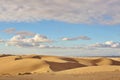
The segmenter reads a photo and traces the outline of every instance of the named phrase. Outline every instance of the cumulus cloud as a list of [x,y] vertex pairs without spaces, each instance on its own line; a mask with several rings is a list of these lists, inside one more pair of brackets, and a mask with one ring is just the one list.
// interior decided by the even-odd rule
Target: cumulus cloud
[[[35,35],[32,37],[27,37],[19,35],[16,35],[11,38],[11,39],[4,41],[4,42],[6,45],[7,46],[11,46],[24,47],[28,47],[41,48],[53,48],[66,49],[79,49],[84,47],[76,46],[71,47],[59,46],[53,46],[52,44],[48,44],[54,41],[50,39],[46,36],[38,34]],[[0,41],[3,42],[2,40]]]
[[80,40],[88,40],[92,39],[86,36],[79,36],[79,37],[67,38],[66,37],[61,40],[65,41],[69,41]]
[[19,22],[23,21],[28,22],[33,21],[50,20],[55,20],[67,22],[74,23],[92,23],[109,24],[120,24],[120,14],[119,16],[120,11],[119,6],[120,8],[120,1],[118,0],[111,0],[107,1],[103,0],[63,0],[65,1],[57,0],[0,0],[0,21],[15,21]]
[[98,43],[91,45],[91,47],[95,47],[104,48],[120,48],[120,42],[107,41],[103,43]]
[[47,37],[42,35],[36,34],[35,36],[31,38],[27,38],[23,36],[19,35],[16,35],[12,37],[9,41],[6,41],[6,45],[9,46],[14,46],[27,47],[37,47],[42,45],[39,43],[48,43],[53,41],[47,38]]

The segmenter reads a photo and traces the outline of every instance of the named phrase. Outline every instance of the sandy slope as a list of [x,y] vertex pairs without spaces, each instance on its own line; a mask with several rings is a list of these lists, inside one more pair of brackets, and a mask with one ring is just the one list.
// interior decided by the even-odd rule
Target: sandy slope
[[28,72],[33,73],[35,71],[39,71],[40,69],[40,73],[44,72],[48,72],[46,71],[50,70],[48,63],[47,65],[46,62],[41,60],[37,58],[32,57],[34,56],[30,57],[26,57],[22,56],[24,57],[18,56],[10,56],[8,57],[1,57],[0,60],[0,65],[1,63],[0,68],[0,74],[13,74],[24,73]]
[[45,73],[49,73],[62,74],[79,74],[83,73],[82,74],[99,72],[110,71],[120,71],[120,59],[118,58],[68,58],[64,57],[48,56],[32,55],[25,55],[21,56],[20,55],[16,56],[0,56],[0,75],[15,75],[13,74],[19,75],[17,74],[21,75],[28,74]]
[[93,66],[89,67],[86,67],[73,69],[62,71],[56,73],[60,74],[82,74],[91,73],[100,72],[113,71],[120,71],[120,66]]

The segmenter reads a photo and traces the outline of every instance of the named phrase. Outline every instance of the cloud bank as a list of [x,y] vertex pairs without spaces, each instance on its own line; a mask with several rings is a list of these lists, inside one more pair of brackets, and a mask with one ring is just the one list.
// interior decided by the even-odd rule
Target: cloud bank
[[[90,50],[94,49],[92,50],[102,48],[104,49],[107,48],[112,48],[116,49],[114,48],[119,49],[120,47],[120,42],[108,41],[107,41],[103,43],[99,43],[83,46],[76,46],[78,45],[69,47],[61,46],[53,46],[52,44],[54,41],[50,39],[46,36],[38,34],[36,34],[32,37],[27,37],[19,35],[14,35],[11,39],[7,40],[0,39],[0,43],[5,43],[7,47],[8,46],[14,46],[23,47],[27,47],[42,48],[53,48],[68,49],[92,49]],[[81,39],[84,40],[90,40],[90,38],[85,36],[80,36],[82,37],[68,38],[64,38],[61,40],[68,41],[72,41]]]
[[120,48],[120,42],[107,41],[103,43],[97,43],[90,46],[92,47],[105,48]]
[[120,24],[120,14],[119,16],[120,10],[120,1],[118,0],[111,0],[107,1],[103,0],[63,0],[65,1],[57,0],[0,0],[0,21],[11,22],[15,21],[20,22],[40,21],[43,20],[54,20],[67,22],[72,23],[92,23],[109,24]]

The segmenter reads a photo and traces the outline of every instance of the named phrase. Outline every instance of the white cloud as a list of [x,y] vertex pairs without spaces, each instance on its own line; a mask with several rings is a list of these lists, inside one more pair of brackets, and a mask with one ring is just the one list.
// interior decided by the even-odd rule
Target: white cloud
[[23,36],[19,35],[16,35],[12,37],[9,41],[6,41],[6,45],[9,46],[14,46],[27,47],[37,47],[42,45],[39,43],[48,43],[53,41],[47,38],[47,37],[42,35],[36,34],[35,36],[31,38],[27,38]]
[[68,41],[81,40],[90,40],[90,38],[86,36],[81,36],[77,37],[69,38],[65,38],[61,39],[64,41]]
[[120,14],[119,16],[120,11],[119,6],[120,8],[120,1],[118,0],[98,0],[63,0],[65,1],[59,0],[0,0],[0,21],[19,21],[17,22],[25,21],[27,22],[32,21],[49,20],[55,20],[67,22],[74,23],[93,23],[110,24],[120,24]]
[[95,47],[104,48],[120,48],[120,42],[107,41],[103,43],[98,43],[91,45],[91,47]]
[[39,45],[39,48],[50,48],[50,46],[46,45]]
[[52,40],[49,40],[46,36],[42,35],[36,34],[33,39],[35,42],[52,42]]
[[26,38],[25,37],[18,35],[14,36],[9,40],[12,42],[19,42],[24,41],[22,40]]

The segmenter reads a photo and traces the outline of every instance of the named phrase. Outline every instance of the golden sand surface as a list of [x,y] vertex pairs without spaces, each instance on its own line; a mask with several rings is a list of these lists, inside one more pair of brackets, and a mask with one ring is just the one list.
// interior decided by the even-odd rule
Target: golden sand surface
[[[0,55],[0,80],[69,80],[104,80],[108,79],[109,80],[120,80],[120,58],[115,58],[97,57],[93,57],[95,58],[90,57],[89,59],[89,57],[83,58],[85,57],[80,58],[68,57],[53,56],[35,55]],[[103,79],[103,74],[105,74],[104,77]],[[97,79],[97,77],[99,78],[101,79]],[[36,77],[37,75],[37,79]],[[93,76],[94,75],[96,76]],[[45,77],[46,76],[48,77]]]

